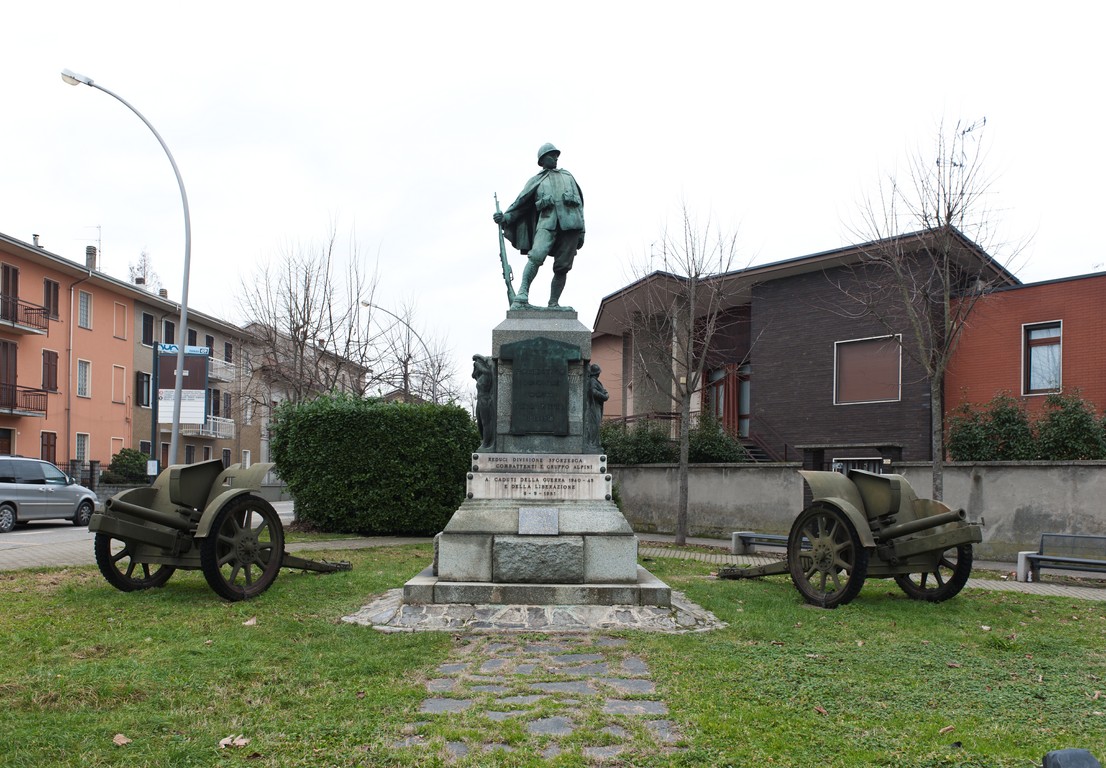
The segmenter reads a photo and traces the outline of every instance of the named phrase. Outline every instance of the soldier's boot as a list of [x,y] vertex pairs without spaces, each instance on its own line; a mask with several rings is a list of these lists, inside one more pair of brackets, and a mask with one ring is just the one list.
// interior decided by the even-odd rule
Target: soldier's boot
[[515,296],[514,305],[524,305],[528,304],[528,294],[531,283],[536,276],[539,266],[530,261],[528,261],[524,269],[520,287]]
[[548,307],[553,308],[557,308],[560,306],[558,302],[561,294],[565,286],[567,277],[566,273],[555,273],[551,282],[551,292]]

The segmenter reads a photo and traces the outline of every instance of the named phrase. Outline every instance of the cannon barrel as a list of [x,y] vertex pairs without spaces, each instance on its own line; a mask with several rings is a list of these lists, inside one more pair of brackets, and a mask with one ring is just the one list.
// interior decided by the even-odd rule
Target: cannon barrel
[[195,526],[194,522],[178,514],[162,512],[144,507],[114,498],[110,498],[105,503],[105,509],[115,512],[121,512],[151,522],[186,532],[193,530]]
[[885,542],[924,530],[955,522],[962,522],[966,520],[966,512],[961,509],[919,518],[899,524],[889,526],[879,531],[878,535],[880,542]]

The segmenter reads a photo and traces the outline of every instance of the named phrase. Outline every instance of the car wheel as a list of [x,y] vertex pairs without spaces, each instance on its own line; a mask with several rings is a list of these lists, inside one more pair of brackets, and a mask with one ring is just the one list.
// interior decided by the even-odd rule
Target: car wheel
[[15,508],[10,504],[0,505],[0,533],[6,533],[12,530],[16,521],[16,515]]
[[84,500],[78,507],[75,515],[72,521],[75,526],[83,527],[87,527],[94,510],[93,505],[89,500]]

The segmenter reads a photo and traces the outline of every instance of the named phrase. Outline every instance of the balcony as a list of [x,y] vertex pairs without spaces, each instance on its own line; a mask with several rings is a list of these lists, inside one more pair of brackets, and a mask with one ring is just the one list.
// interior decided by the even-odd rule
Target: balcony
[[223,360],[219,360],[212,357],[209,360],[209,379],[212,381],[231,382],[235,380],[236,376],[236,368],[234,364]]
[[50,317],[46,308],[22,300],[15,296],[0,293],[0,329],[20,334],[47,334]]
[[0,413],[19,416],[45,417],[47,413],[47,391],[40,389],[34,389],[12,384],[0,383]]
[[235,422],[231,419],[208,416],[203,424],[181,424],[179,434],[184,436],[214,439],[233,439],[235,435]]

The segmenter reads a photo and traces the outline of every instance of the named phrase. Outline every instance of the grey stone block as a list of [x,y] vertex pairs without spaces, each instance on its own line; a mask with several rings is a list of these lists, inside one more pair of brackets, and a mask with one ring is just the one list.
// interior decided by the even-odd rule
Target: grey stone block
[[536,537],[516,536],[496,536],[492,545],[492,581],[499,583],[543,584],[552,583],[570,584],[584,582],[584,539],[577,536]]
[[641,605],[671,607],[671,588],[644,568],[639,566],[638,586]]
[[636,536],[584,536],[584,582],[589,583],[635,583],[638,579],[638,571],[637,558],[638,544]]
[[633,530],[619,509],[612,501],[596,501],[563,505],[560,514],[560,528],[562,534],[632,534]]
[[485,534],[455,534],[443,533],[439,540],[439,558],[438,571],[440,580],[460,582],[490,582],[492,578],[492,536]]
[[409,604],[430,604],[434,602],[434,586],[437,580],[432,571],[432,566],[425,569],[406,583],[403,588],[403,602]]

